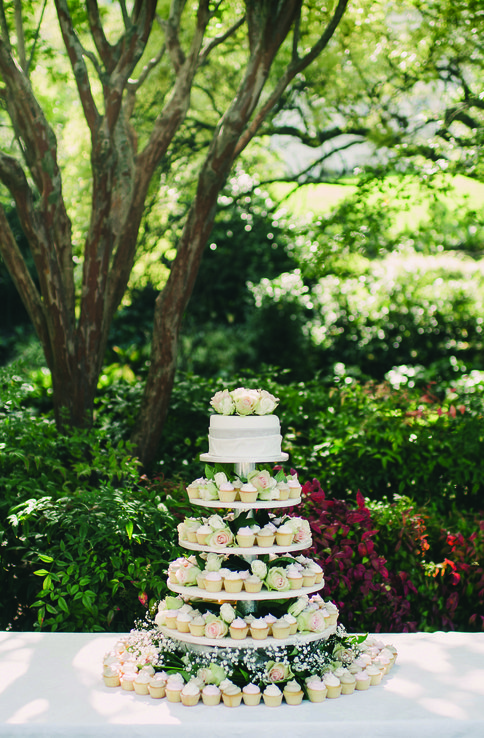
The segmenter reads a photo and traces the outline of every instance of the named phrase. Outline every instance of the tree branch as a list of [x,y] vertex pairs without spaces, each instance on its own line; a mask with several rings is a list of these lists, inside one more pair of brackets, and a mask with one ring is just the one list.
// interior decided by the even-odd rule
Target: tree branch
[[98,4],[97,0],[86,0],[86,5],[90,30],[99,55],[108,73],[111,73],[119,57],[118,48],[111,45],[106,38],[100,17]]
[[92,137],[99,123],[100,117],[92,93],[88,72],[84,59],[84,51],[75,31],[73,26],[72,19],[67,5],[66,0],[54,0],[61,30],[65,46],[70,60],[72,71],[73,71],[85,117]]
[[313,46],[309,52],[303,57],[291,62],[286,69],[284,73],[264,104],[259,110],[244,133],[235,152],[235,157],[240,154],[255,134],[263,121],[280,98],[287,86],[296,75],[302,71],[322,52],[329,42],[339,24],[348,4],[348,0],[339,0],[331,19],[320,38]]
[[232,26],[224,33],[219,35],[215,37],[209,42],[205,46],[200,53],[199,66],[201,66],[206,62],[208,57],[212,50],[222,43],[228,38],[234,34],[244,23],[247,17],[244,15]]

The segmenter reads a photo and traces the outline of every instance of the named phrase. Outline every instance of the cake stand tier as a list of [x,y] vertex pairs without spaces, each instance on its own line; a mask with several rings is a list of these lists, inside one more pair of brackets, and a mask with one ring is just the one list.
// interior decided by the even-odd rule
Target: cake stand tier
[[233,546],[229,547],[219,547],[204,545],[179,539],[179,545],[183,548],[195,551],[206,552],[211,552],[223,554],[234,554],[240,556],[247,555],[270,554],[280,554],[305,550],[311,547],[312,541],[308,543],[300,543],[281,546],[276,545],[269,547],[254,546],[248,547]]
[[262,648],[266,649],[269,645],[274,646],[282,646],[302,644],[315,641],[325,640],[336,631],[336,625],[331,625],[323,631],[319,633],[299,633],[284,639],[277,639],[270,636],[264,639],[260,640],[249,637],[242,639],[234,639],[229,637],[225,637],[217,639],[211,639],[204,636],[194,636],[190,633],[182,633],[175,629],[171,629],[164,626],[158,626],[161,632],[174,640],[201,647],[207,647],[207,650],[214,647],[223,648]]
[[253,503],[243,502],[241,501],[225,502],[218,500],[202,500],[201,498],[189,499],[189,501],[192,505],[211,508],[224,508],[240,510],[283,508],[293,507],[299,505],[301,501],[301,497],[284,500],[257,501]]
[[250,593],[245,591],[237,592],[228,592],[223,589],[218,592],[209,592],[208,590],[193,586],[187,587],[169,582],[166,583],[170,590],[190,599],[190,600],[197,599],[219,602],[234,601],[265,601],[296,598],[301,596],[319,591],[324,587],[324,583],[319,583],[311,586],[288,590],[286,591],[264,590],[254,593]]
[[228,457],[222,456],[215,456],[209,453],[204,453],[200,455],[200,461],[215,463],[245,464],[268,463],[274,462],[287,461],[289,457],[288,453],[282,452],[278,456],[270,455],[253,455],[249,458],[244,458],[234,459],[233,456]]

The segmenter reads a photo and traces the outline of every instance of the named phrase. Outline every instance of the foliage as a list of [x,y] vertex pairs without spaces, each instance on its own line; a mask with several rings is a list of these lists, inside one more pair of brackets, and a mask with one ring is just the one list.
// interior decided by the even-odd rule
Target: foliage
[[348,502],[327,497],[316,479],[304,486],[305,506],[313,534],[313,553],[326,572],[323,596],[332,598],[340,609],[340,619],[350,631],[373,630],[380,632],[427,630],[450,630],[479,631],[484,629],[484,517],[461,514],[444,517],[431,506],[419,507],[409,498],[399,498],[394,502],[367,503],[360,492],[356,494],[356,507]]
[[165,568],[176,553],[174,530],[176,520],[164,504],[173,485],[164,484],[162,493],[140,479],[139,465],[126,442],[112,443],[107,433],[73,429],[57,430],[52,417],[37,414],[32,399],[34,388],[17,376],[3,375],[1,389],[5,403],[1,411],[0,436],[0,537],[2,602],[0,614],[1,629],[96,630],[127,631],[149,602],[160,597],[166,587]]

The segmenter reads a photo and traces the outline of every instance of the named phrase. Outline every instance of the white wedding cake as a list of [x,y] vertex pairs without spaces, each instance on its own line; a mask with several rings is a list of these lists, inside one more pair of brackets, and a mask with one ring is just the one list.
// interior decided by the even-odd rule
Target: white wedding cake
[[315,703],[378,684],[396,660],[396,650],[375,640],[365,642],[349,635],[337,624],[338,608],[318,594],[324,587],[323,568],[303,553],[313,545],[309,522],[293,514],[293,507],[301,502],[301,486],[295,474],[287,474],[280,468],[257,468],[255,463],[278,462],[288,458],[281,448],[280,422],[274,411],[279,401],[267,391],[240,388],[216,393],[210,402],[216,413],[210,417],[209,452],[200,458],[215,465],[205,467],[205,475],[186,487],[191,504],[209,512],[187,518],[178,525],[179,545],[189,552],[173,560],[168,567],[168,587],[173,593],[162,600],[145,627],[120,640],[113,652],[106,655],[103,668],[105,684],[193,706],[201,699],[208,706],[223,701],[227,706],[254,705],[262,701],[267,705],[298,704],[305,698]]

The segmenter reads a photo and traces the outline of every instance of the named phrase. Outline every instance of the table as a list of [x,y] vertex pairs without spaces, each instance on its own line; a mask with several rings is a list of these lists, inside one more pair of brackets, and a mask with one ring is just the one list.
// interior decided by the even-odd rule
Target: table
[[317,704],[306,702],[299,706],[283,705],[277,708],[241,706],[233,709],[224,706],[208,707],[200,704],[192,708],[105,687],[100,675],[102,658],[120,636],[116,634],[4,633],[0,634],[0,738],[9,737],[89,738],[96,736],[123,738],[162,736],[169,738],[274,738],[305,738],[309,736],[339,738],[482,738],[484,734],[484,633],[426,633],[378,635],[379,639],[398,647],[398,662],[381,684],[366,691]]

